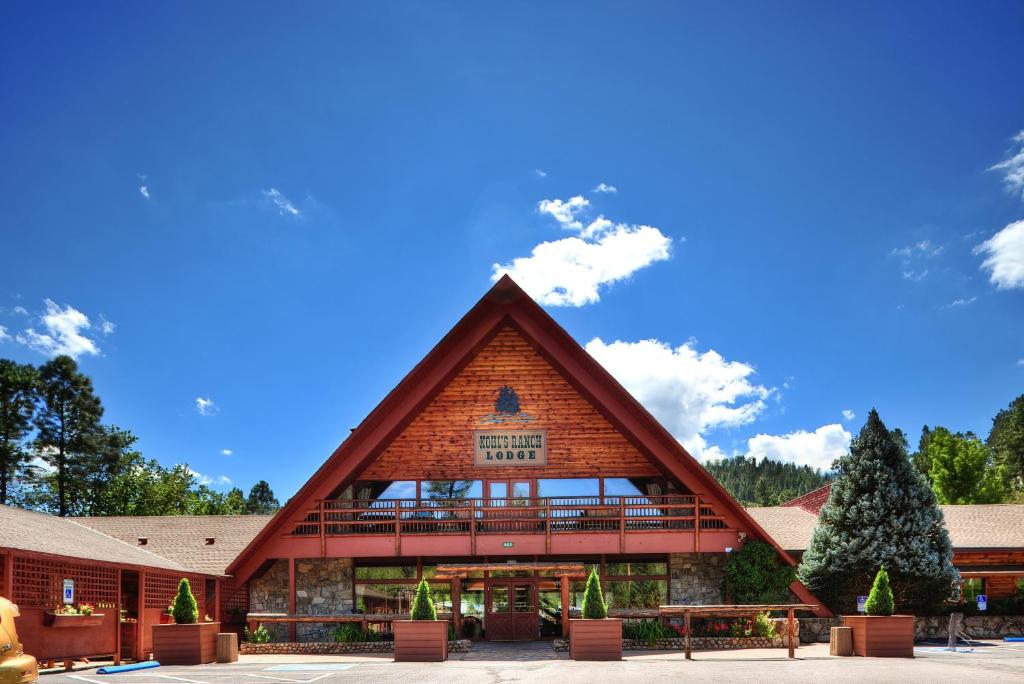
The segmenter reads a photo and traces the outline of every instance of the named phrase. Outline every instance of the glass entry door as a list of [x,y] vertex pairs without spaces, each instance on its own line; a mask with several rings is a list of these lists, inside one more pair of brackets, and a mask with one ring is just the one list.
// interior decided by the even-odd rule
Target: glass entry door
[[537,639],[539,635],[538,611],[536,603],[536,588],[534,582],[525,583],[521,581],[490,582],[487,589],[485,621],[484,626],[487,639],[504,641],[527,640]]

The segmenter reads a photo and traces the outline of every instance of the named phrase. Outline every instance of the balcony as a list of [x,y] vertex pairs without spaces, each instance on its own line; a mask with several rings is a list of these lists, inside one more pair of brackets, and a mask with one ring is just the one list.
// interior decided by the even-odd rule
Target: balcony
[[648,553],[718,551],[737,544],[736,531],[706,502],[693,495],[664,496],[614,496],[483,499],[426,499],[324,500],[293,525],[289,540],[319,542],[321,556],[491,555],[606,553]]

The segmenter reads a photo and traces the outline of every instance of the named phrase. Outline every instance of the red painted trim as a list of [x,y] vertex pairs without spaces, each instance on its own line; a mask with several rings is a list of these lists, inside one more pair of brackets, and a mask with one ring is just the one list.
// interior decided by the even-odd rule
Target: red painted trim
[[[725,518],[727,523],[771,544],[788,565],[796,563],[651,414],[548,314],[507,276],[503,276],[358,426],[299,491],[229,566],[227,572],[245,582],[262,562],[260,551],[269,540],[279,538],[297,522],[313,502],[353,479],[386,447],[502,327],[510,325],[519,331],[551,365],[648,458],[665,472],[696,492],[702,492]],[[494,553],[480,537],[477,553]],[[529,553],[545,554],[543,544]],[[406,555],[414,555],[410,549],[403,550]]]

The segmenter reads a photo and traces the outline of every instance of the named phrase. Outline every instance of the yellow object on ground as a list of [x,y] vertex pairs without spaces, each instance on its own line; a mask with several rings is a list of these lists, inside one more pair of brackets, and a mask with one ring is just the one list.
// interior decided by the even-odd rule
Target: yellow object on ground
[[19,642],[14,619],[20,615],[18,607],[7,599],[0,597],[0,684],[25,684],[38,681],[38,665],[34,656],[23,654],[23,645]]

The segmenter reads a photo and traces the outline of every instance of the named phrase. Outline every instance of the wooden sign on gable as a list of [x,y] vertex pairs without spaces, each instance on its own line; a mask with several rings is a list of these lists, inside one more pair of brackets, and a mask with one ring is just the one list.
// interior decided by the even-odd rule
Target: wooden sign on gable
[[543,466],[547,464],[547,431],[543,429],[524,429],[502,430],[473,430],[474,466]]

